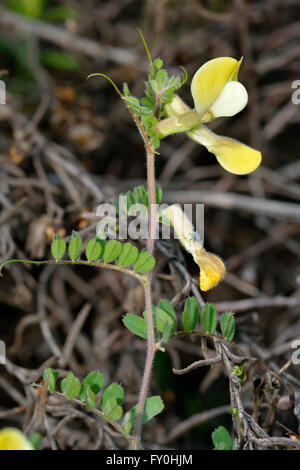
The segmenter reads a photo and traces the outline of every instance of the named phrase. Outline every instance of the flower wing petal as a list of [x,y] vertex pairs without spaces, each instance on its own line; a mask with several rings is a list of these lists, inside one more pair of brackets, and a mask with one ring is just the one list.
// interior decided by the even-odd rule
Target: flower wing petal
[[235,81],[227,82],[216,101],[212,105],[209,111],[214,119],[218,117],[233,116],[238,113],[245,108],[248,102],[248,94],[244,86],[239,82]]

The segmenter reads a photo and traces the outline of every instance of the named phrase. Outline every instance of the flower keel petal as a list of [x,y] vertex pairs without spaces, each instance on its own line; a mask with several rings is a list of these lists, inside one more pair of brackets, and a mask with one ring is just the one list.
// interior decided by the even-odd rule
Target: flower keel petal
[[233,139],[225,137],[218,137],[218,144],[208,149],[213,153],[214,153],[220,165],[226,170],[234,174],[241,175],[249,174],[257,169],[260,164],[262,159],[261,152],[258,151]]
[[221,281],[225,278],[226,270],[224,263],[216,254],[208,253],[204,249],[202,253],[199,257],[194,257],[195,262],[199,265],[200,269],[200,288],[202,291],[206,291],[214,287]]
[[234,174],[241,175],[248,174],[256,170],[260,164],[262,159],[261,152],[258,151],[236,140],[226,137],[216,135],[209,129],[203,125],[198,129],[188,133],[189,137],[206,147],[209,151],[215,155],[220,165],[226,170]]

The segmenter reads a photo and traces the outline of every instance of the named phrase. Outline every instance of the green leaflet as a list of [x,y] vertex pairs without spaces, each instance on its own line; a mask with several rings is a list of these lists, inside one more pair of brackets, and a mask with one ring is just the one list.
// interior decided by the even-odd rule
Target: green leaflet
[[215,331],[217,323],[217,312],[215,306],[212,304],[207,304],[202,307],[201,314],[201,326],[204,332],[212,334]]
[[101,404],[102,411],[105,406],[106,401],[111,398],[115,399],[118,405],[119,405],[123,402],[124,396],[124,388],[119,385],[115,383],[113,383],[107,387],[102,395]]
[[104,375],[96,371],[92,371],[94,372],[89,373],[83,381],[81,385],[80,396],[81,401],[85,401],[87,387],[96,395],[99,393],[103,385],[105,380]]
[[59,261],[64,255],[66,248],[66,242],[60,238],[61,237],[57,234],[55,234],[53,240],[51,244],[51,251],[53,258],[57,261]]
[[65,379],[63,379],[61,383],[61,387],[62,393],[63,393],[69,398],[75,398],[79,395],[81,386],[80,383],[79,379],[74,376],[72,372],[70,372]]
[[56,382],[59,375],[59,372],[54,370],[50,368],[47,368],[43,373],[43,379],[49,390],[49,391],[53,393],[55,390]]
[[167,299],[164,299],[159,302],[158,307],[167,313],[169,318],[168,319],[168,323],[170,324],[171,328],[171,332],[172,332],[176,331],[177,327],[177,320],[175,312],[171,304]]
[[233,450],[233,443],[231,438],[227,430],[223,426],[219,426],[212,434],[212,439],[216,450]]
[[182,314],[182,322],[184,330],[185,331],[193,331],[195,328],[198,320],[199,312],[199,308],[198,303],[195,297],[191,297],[186,300],[184,310]]
[[138,250],[138,248],[134,246],[130,243],[125,243],[123,246],[122,251],[117,261],[116,262],[117,265],[123,267],[127,267],[134,264],[136,261],[139,255]]
[[132,333],[145,339],[147,339],[147,325],[146,321],[142,318],[136,315],[132,314],[127,314],[123,319],[124,324]]
[[88,383],[85,390],[85,400],[87,407],[88,408],[93,409],[91,408],[96,408],[96,396],[94,392],[91,389]]
[[[147,398],[145,402],[145,406],[143,411],[142,422],[144,424],[158,414],[164,409],[164,405],[162,400],[160,396],[152,396],[154,397]],[[122,424],[122,428],[128,435],[134,427],[136,421],[137,411],[137,404],[125,414]]]
[[69,258],[73,261],[80,259],[82,245],[83,241],[81,237],[79,236],[77,232],[73,231],[72,236],[72,238],[69,243],[68,250]]
[[235,320],[234,316],[232,312],[228,312],[223,314],[222,315],[220,321],[221,330],[225,339],[229,341],[231,341],[235,333]]
[[[172,332],[176,331],[176,316],[174,320],[174,317],[170,313],[163,309],[159,307],[153,306],[153,311],[154,323],[155,329],[163,333],[164,331],[166,321],[168,323],[169,323],[171,331]],[[147,312],[144,312],[144,318],[147,319]]]
[[88,260],[89,261],[96,261],[100,259],[101,258],[102,250],[102,245],[95,239],[91,239],[87,244],[85,253]]
[[148,252],[146,251],[142,251],[144,252],[141,252],[133,267],[134,271],[138,273],[146,273],[150,271],[155,267],[156,261],[154,257]]
[[103,412],[105,416],[114,421],[117,421],[122,417],[123,413],[122,407],[118,405],[117,400],[113,397],[111,397],[107,399],[103,408]]
[[119,241],[114,240],[110,240],[105,244],[103,256],[103,261],[106,263],[110,263],[116,259],[121,253],[122,249],[122,243]]

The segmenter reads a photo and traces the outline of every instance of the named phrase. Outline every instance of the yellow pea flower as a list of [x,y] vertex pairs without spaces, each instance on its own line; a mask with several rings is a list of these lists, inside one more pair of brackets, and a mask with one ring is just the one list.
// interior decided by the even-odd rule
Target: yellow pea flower
[[193,97],[196,110],[203,118],[203,122],[207,122],[222,116],[232,116],[238,113],[247,105],[248,97],[247,91],[243,85],[237,81],[238,73],[242,60],[238,61],[229,57],[221,57],[206,62],[203,66],[198,69],[193,78],[191,85],[191,92]]
[[0,432],[0,450],[34,450],[32,446],[29,441],[22,432],[17,429],[13,428],[3,428]]
[[238,73],[242,62],[229,57],[221,57],[209,61],[199,68],[192,79],[191,91],[196,109],[191,110],[176,94],[173,99],[165,108],[168,118],[160,121],[154,128],[161,139],[173,133],[186,132],[189,137],[204,146],[215,155],[221,166],[228,171],[235,174],[242,175],[253,172],[261,163],[261,152],[228,137],[218,136],[208,129],[204,124],[222,116],[232,116],[238,113],[247,105],[248,97],[246,89],[238,80]]
[[180,206],[176,205],[172,205],[165,210],[164,214],[168,219],[170,223],[173,227],[180,241],[187,251],[193,256],[194,260],[198,265],[200,269],[200,288],[202,291],[206,291],[214,287],[225,277],[226,269],[222,260],[217,255],[208,252],[204,249],[203,245],[199,239],[198,235],[194,230],[193,226],[182,210]]

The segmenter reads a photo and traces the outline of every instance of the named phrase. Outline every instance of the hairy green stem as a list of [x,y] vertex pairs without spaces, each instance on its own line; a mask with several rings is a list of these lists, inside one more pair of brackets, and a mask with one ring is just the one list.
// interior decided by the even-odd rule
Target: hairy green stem
[[154,244],[156,232],[156,208],[155,173],[155,157],[154,152],[152,148],[147,149],[147,179],[149,199],[149,222],[148,235],[147,248],[150,254],[153,255]]
[[[152,304],[151,281],[151,275],[148,275],[149,282],[144,284],[145,299],[147,315],[147,329],[148,333],[147,340],[147,352],[145,366],[138,403],[137,417],[133,434],[132,449],[137,450],[140,446],[140,438],[142,426],[142,420],[145,403],[149,387],[153,362],[156,349],[155,344]],[[151,255],[153,253],[156,231],[156,212],[155,169],[155,155],[153,147],[147,138],[145,143],[147,155],[147,177],[149,200],[149,218],[148,233],[147,248]]]
[[152,303],[151,286],[150,281],[148,284],[144,284],[144,289],[146,305],[147,317],[147,328],[148,332],[147,343],[147,353],[143,377],[139,398],[138,404],[137,415],[134,432],[133,431],[132,448],[134,450],[138,450],[140,446],[140,438],[142,426],[142,420],[145,403],[145,399],[146,400],[150,382],[152,367],[154,357],[156,348],[155,347],[154,329],[153,320]]

